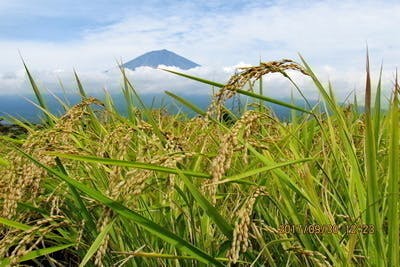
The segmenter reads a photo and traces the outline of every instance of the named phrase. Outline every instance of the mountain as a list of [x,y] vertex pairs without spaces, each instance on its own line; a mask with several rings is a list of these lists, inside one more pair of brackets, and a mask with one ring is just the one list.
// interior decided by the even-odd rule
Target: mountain
[[200,66],[200,65],[185,58],[173,52],[163,49],[164,50],[159,50],[148,52],[134,59],[123,64],[123,67],[133,70],[139,67],[146,66],[156,68],[160,65],[170,66],[174,66],[185,70]]

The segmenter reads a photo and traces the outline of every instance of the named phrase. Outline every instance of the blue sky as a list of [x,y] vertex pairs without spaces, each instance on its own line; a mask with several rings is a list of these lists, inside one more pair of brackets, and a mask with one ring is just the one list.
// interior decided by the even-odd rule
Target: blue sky
[[[260,59],[266,61],[287,58],[298,60],[298,51],[302,54],[322,77],[337,84],[338,90],[343,94],[353,89],[362,90],[366,42],[369,46],[373,69],[376,73],[383,61],[389,86],[400,57],[400,38],[396,38],[400,21],[400,3],[396,1],[258,1],[231,0],[227,1],[160,1],[156,0],[142,1],[90,1],[2,0],[0,6],[0,94],[6,92],[5,88],[15,87],[16,93],[28,90],[19,55],[19,51],[42,84],[49,89],[54,90],[59,78],[68,80],[73,69],[77,69],[91,86],[113,87],[107,83],[114,77],[105,77],[100,73],[115,66],[117,60],[129,60],[148,51],[166,48],[201,64],[204,68],[192,73],[205,75],[223,82],[228,77],[227,70],[238,64],[256,64]],[[132,74],[138,82],[138,87],[149,87],[145,78],[148,72]],[[165,83],[163,74],[152,74],[155,78],[152,88],[160,88],[157,83]]]
[[0,24],[1,34],[0,38],[3,40],[30,40],[52,42],[67,42],[82,38],[90,31],[94,31],[123,20],[129,17],[134,17],[138,15],[143,15],[157,19],[162,19],[166,16],[183,16],[191,19],[204,16],[212,16],[218,13],[223,14],[230,14],[235,13],[250,7],[264,7],[272,5],[273,1],[252,1],[250,4],[249,1],[200,1],[196,2],[188,1],[116,1],[49,1],[45,0],[39,1],[35,0],[31,1],[9,1],[5,0],[0,6]]

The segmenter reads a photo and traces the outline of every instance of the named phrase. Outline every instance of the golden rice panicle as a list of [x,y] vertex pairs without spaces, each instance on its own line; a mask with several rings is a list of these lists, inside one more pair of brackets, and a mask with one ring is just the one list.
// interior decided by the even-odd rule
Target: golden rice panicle
[[237,136],[233,135],[229,133],[225,135],[219,149],[216,157],[212,160],[211,165],[211,172],[212,178],[204,182],[202,186],[203,191],[208,194],[211,198],[214,205],[216,202],[216,197],[217,185],[214,183],[218,182],[229,168],[234,148],[238,145]]
[[[12,242],[6,242],[10,240],[5,240],[5,246],[1,245],[0,253],[0,257],[6,256],[11,259],[10,266],[17,266],[19,259],[35,249],[42,243],[46,235],[56,229],[70,225],[70,223],[62,216],[51,216],[46,218],[36,221],[33,227],[25,231],[21,231],[14,236],[9,236]],[[14,245],[14,241],[18,241],[18,244],[14,247],[10,247],[6,245]],[[9,253],[5,251],[10,251]]]
[[[118,179],[112,179],[116,181],[114,187],[109,187],[113,190],[109,194],[114,198],[124,198],[124,200],[129,201],[136,196],[141,194],[146,185],[146,181],[149,179],[153,172],[148,170],[137,169],[129,170],[121,169],[117,169],[121,172],[118,174],[114,172],[115,177],[120,176]],[[159,152],[161,140],[154,134],[147,135],[147,134],[136,134],[137,139],[135,145],[135,160],[139,162],[152,163],[151,161],[157,162],[158,157],[157,153]],[[147,131],[149,126],[152,130],[152,126],[148,125],[144,121],[141,125],[140,130]],[[114,149],[113,146],[110,146],[111,156],[112,157]]]
[[[130,151],[132,148],[132,141],[135,136],[135,129],[124,124],[120,124],[115,127],[116,128],[104,137],[101,143],[101,149],[97,152],[98,156],[102,157],[106,156],[115,159],[122,160],[126,160]],[[125,181],[124,175],[125,173],[124,168],[117,166],[113,166],[107,169],[108,175],[108,188],[106,191],[106,195],[113,199],[118,199],[120,196],[120,187],[124,187]]]
[[[47,154],[48,151],[75,154],[79,152],[71,135],[84,121],[83,118],[87,113],[86,109],[91,104],[103,105],[99,101],[93,98],[88,98],[81,103],[74,106],[62,117],[57,122],[53,128],[37,130],[30,134],[20,149],[40,160],[40,162],[48,166],[55,166],[54,157]],[[23,200],[33,199],[40,194],[40,181],[47,175],[47,171],[37,165],[15,150],[10,152],[6,156],[12,164],[9,168],[2,170],[1,176],[3,181],[7,181],[6,186],[0,189],[0,197],[5,199],[0,211],[1,216],[8,218],[12,218],[16,213],[17,203]]]
[[297,254],[302,256],[304,258],[313,263],[313,266],[324,267],[330,267],[332,266],[330,262],[328,260],[326,256],[325,256],[321,253],[317,251],[313,251],[304,249],[303,247],[298,244],[294,244],[293,246],[288,248],[288,251],[291,251]]
[[216,183],[221,180],[222,177],[230,167],[232,162],[232,158],[235,150],[239,147],[239,142],[238,138],[242,130],[244,129],[244,137],[248,137],[251,133],[254,125],[262,115],[255,111],[250,110],[243,114],[243,115],[235,124],[229,133],[225,134],[220,145],[217,155],[211,162],[211,171],[212,179],[206,180],[203,184],[203,191],[207,193],[211,198],[214,205],[216,202],[216,197],[217,187]]
[[289,59],[283,59],[279,61],[261,62],[259,66],[255,66],[238,68],[239,72],[236,73],[230,77],[227,84],[223,87],[215,94],[214,99],[209,108],[207,112],[209,116],[215,115],[217,119],[221,119],[222,111],[222,106],[225,101],[233,97],[236,93],[237,89],[243,88],[246,84],[250,83],[250,88],[252,88],[255,82],[265,75],[271,73],[280,73],[287,78],[286,70],[292,70],[300,72],[305,75],[309,75],[305,69],[299,64]]
[[[0,211],[2,217],[11,218],[16,214],[17,203],[24,198],[30,197],[33,198],[39,194],[40,188],[39,184],[41,179],[46,173],[43,169],[38,167],[31,161],[17,151],[13,150],[6,155],[7,159],[12,163],[9,167],[4,169],[0,169],[1,178],[4,182],[5,186],[0,189],[0,196],[4,201]],[[42,132],[36,131],[30,135],[21,147],[21,149],[27,153],[35,155],[35,157],[40,158],[42,162],[47,163],[50,161],[48,156],[44,155],[45,150],[42,148],[50,143],[46,136],[51,132],[43,130]]]
[[[149,155],[142,155],[140,161],[148,163],[165,167],[175,168],[178,163],[182,162],[185,158],[193,155],[193,153],[187,152],[182,151],[186,145],[182,139],[176,136],[171,133],[164,133],[167,141],[162,149],[158,147],[158,151],[147,151],[149,152],[153,152]],[[127,172],[125,178],[125,182],[124,187],[119,187],[126,195],[135,196],[141,194],[146,185],[146,181],[150,178],[154,171],[144,170],[133,170]],[[174,180],[173,175],[168,175],[168,182],[173,188]]]
[[55,127],[56,128],[60,130],[68,131],[72,131],[77,128],[77,127],[82,125],[83,122],[86,122],[82,119],[86,118],[89,114],[88,110],[87,110],[90,105],[94,104],[100,106],[104,106],[104,104],[100,101],[95,98],[91,97],[89,97],[78,104],[69,109],[66,114],[61,117],[58,121]]
[[[238,123],[243,125],[239,128],[243,128],[242,139],[246,141],[247,142],[252,139],[253,134],[254,135],[258,132],[257,128],[259,125],[260,120],[263,116],[263,114],[255,111],[249,111],[245,112],[244,117],[245,117],[243,121],[238,121],[240,122]],[[246,146],[243,146],[242,153],[243,164],[248,164],[248,155]]]
[[254,205],[256,201],[259,196],[264,196],[268,194],[263,188],[259,187],[254,190],[254,191],[250,198],[246,201],[241,209],[237,213],[237,221],[235,222],[235,226],[233,234],[232,245],[230,250],[228,251],[227,256],[231,263],[235,264],[238,260],[241,252],[243,253],[246,252],[250,244],[249,237],[249,230],[251,226],[252,220],[251,222],[251,217],[253,210]]
[[119,124],[113,127],[115,128],[105,136],[103,138],[101,142],[100,148],[97,152],[97,156],[103,157],[106,155],[111,158],[115,159],[124,160],[128,154],[128,153],[132,147],[132,141],[136,134],[136,130],[128,125],[124,124]]
[[[155,135],[148,136],[145,134],[139,134],[133,129],[125,129],[118,127],[103,141],[103,150],[99,153],[102,155],[106,153],[112,158],[127,159],[129,150],[135,152],[136,157],[136,161],[154,164],[168,167],[175,168],[177,163],[181,162],[187,157],[192,154],[183,152],[186,145],[186,139],[169,132],[163,132],[166,142],[163,147],[160,139]],[[111,167],[109,178],[109,189],[107,195],[114,199],[118,199],[130,200],[136,196],[141,194],[146,185],[146,181],[152,176],[153,171],[137,169],[127,170],[123,167]],[[137,138],[135,146],[136,152],[131,149],[133,134]],[[169,175],[168,183],[173,187],[174,181],[173,175]],[[141,123],[141,128],[146,131],[148,127],[146,123]]]
[[53,216],[61,215],[63,213],[62,209],[63,209],[62,205],[64,204],[64,201],[69,192],[64,188],[68,187],[66,183],[66,182],[61,182],[53,191],[52,193],[45,198],[45,202],[47,203],[51,203],[50,215]]
[[[172,168],[176,168],[178,164],[183,162],[186,158],[194,156],[194,153],[190,152],[184,152],[187,150],[186,147],[191,147],[186,143],[188,142],[187,137],[183,135],[179,136],[175,136],[173,133],[167,132],[165,135],[167,141],[165,145],[165,149],[166,155],[160,158],[160,162],[162,166]],[[175,174],[170,174],[169,173],[167,183],[165,187],[167,191],[164,195],[164,201],[167,201],[169,203],[174,203],[172,196],[174,191],[175,181]]]
[[[94,265],[97,266],[101,267],[105,266],[103,262],[103,259],[107,252],[107,250],[109,242],[109,235],[107,234],[105,238],[103,240],[95,255]],[[113,214],[112,210],[106,207],[99,221],[100,225],[98,228],[99,232],[102,232],[104,229],[111,221]]]
[[[2,179],[7,180],[8,184],[3,188],[1,190],[1,196],[4,200],[1,210],[1,217],[12,218],[16,214],[17,204],[24,199],[32,199],[39,195],[41,190],[40,187],[40,181],[47,173],[44,169],[40,168],[31,161],[23,156],[18,152],[9,152],[8,157],[13,164],[2,173]],[[26,152],[32,154],[41,159],[42,163],[50,165],[52,161],[49,156],[44,155],[42,150],[25,148],[24,144],[23,148]]]

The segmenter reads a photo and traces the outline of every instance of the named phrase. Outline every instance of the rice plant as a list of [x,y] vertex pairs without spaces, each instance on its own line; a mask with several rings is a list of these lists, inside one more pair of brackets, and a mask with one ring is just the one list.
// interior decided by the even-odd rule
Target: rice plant
[[[48,109],[44,98],[27,68],[28,77],[45,118],[42,127],[20,123],[28,133],[17,138],[0,136],[0,266],[296,266],[399,266],[399,87],[397,79],[386,109],[382,111],[380,79],[373,106],[369,66],[367,62],[365,111],[360,111],[356,102],[344,105],[336,102],[332,87],[325,87],[302,57],[301,64],[290,60],[273,61],[240,70],[225,84],[168,70],[172,74],[220,88],[208,110],[203,110],[187,100],[170,92],[166,95],[197,114],[194,118],[183,114],[169,114],[162,109],[151,109],[146,107],[122,68],[123,90],[128,109],[128,117],[119,114],[110,95],[102,102],[88,95],[74,72],[82,102],[69,108],[63,117],[54,116]],[[252,89],[262,77],[271,73],[281,73],[301,94],[301,90],[289,76],[288,70],[297,71],[311,78],[322,99],[318,105],[303,107],[273,99]],[[236,94],[249,96],[259,108],[249,105],[233,120],[226,122],[222,117],[227,108],[223,103]],[[267,105],[269,102],[294,110],[289,122],[281,121]]]

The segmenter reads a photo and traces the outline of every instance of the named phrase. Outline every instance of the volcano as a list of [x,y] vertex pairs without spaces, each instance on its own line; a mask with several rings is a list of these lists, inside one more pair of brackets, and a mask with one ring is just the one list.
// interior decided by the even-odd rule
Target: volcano
[[159,65],[172,66],[179,68],[183,70],[186,70],[200,66],[200,65],[188,59],[168,50],[164,49],[162,50],[150,51],[134,59],[123,64],[122,66],[129,69],[134,70],[139,67],[145,66],[155,68],[157,68]]

